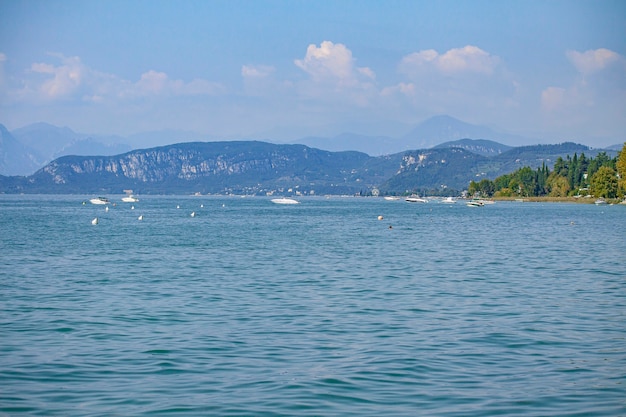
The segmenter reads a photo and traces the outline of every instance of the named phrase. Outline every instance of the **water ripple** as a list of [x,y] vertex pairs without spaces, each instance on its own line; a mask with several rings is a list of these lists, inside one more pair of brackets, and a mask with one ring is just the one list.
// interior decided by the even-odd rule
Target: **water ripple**
[[[601,214],[595,206],[500,203],[477,211],[458,206],[397,204],[376,199],[308,199],[294,209],[274,206],[265,199],[202,198],[180,197],[142,197],[143,223],[125,206],[112,207],[97,227],[89,225],[97,207],[79,205],[80,198],[67,196],[0,196],[0,381],[0,415],[146,415],[315,416],[319,415],[472,416],[520,415],[537,416],[611,416],[625,414],[626,381],[626,271],[620,262],[626,247],[619,225],[625,223],[626,209],[608,206]],[[198,217],[179,216],[176,203],[196,209]],[[376,220],[382,212],[387,222]]]

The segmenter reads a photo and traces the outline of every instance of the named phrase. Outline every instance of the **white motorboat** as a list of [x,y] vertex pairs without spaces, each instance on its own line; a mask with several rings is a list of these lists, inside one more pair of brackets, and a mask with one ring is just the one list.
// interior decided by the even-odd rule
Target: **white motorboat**
[[109,204],[109,200],[107,198],[103,197],[97,197],[89,200],[91,204],[100,205],[102,205]]
[[139,199],[132,195],[128,195],[120,199],[123,201],[121,202],[126,202],[131,203],[138,202],[139,200]]
[[405,199],[405,201],[413,203],[428,203],[428,200],[421,198],[417,196],[410,196]]
[[140,200],[134,196],[132,190],[124,190],[124,191],[126,194],[126,196],[121,199],[123,203],[124,202],[127,202],[132,203],[137,202]]
[[384,199],[390,201],[395,201],[400,200],[400,197],[394,196],[385,196]]
[[457,201],[452,198],[454,197],[448,197],[442,200],[441,199],[441,203],[448,204],[455,204],[456,202]]
[[271,199],[271,203],[272,202],[276,204],[299,204],[299,201],[289,198],[284,197],[282,198],[277,198]]
[[595,201],[595,205],[606,205],[607,203],[605,199],[603,198],[599,198]]
[[470,201],[469,201],[465,204],[469,207],[483,207],[484,205],[485,204],[481,201],[476,200],[472,200]]

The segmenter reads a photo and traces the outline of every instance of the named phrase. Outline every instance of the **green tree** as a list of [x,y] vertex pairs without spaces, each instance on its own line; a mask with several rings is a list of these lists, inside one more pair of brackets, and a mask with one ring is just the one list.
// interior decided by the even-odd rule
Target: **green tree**
[[591,159],[588,166],[588,177],[591,178],[598,171],[600,167],[606,166],[615,169],[615,160],[611,159],[605,152],[600,152],[596,157]]
[[585,180],[584,175],[587,172],[589,161],[586,157],[584,153],[582,153],[579,160],[579,168],[577,174],[576,182],[576,187],[579,188],[584,187],[587,185]]
[[513,196],[513,192],[510,188],[506,187],[502,188],[500,188],[497,192],[496,190],[495,196],[502,197],[511,197]]
[[570,189],[574,189],[577,188],[577,178],[579,171],[579,162],[578,158],[577,153],[574,153],[574,155],[571,161],[569,169],[567,174],[570,187]]
[[564,161],[562,157],[559,156],[555,162],[554,167],[554,172],[559,175],[565,177],[567,176],[567,172],[568,170],[566,161]]
[[616,168],[619,178],[619,184],[622,196],[626,194],[626,142],[619,153],[616,164]]
[[618,180],[616,172],[613,168],[606,166],[601,166],[595,174],[591,177],[590,182],[591,190],[596,197],[616,198],[618,193]]
[[505,188],[509,188],[509,185],[511,178],[509,174],[505,174],[498,177],[494,180],[495,188],[496,192]]
[[570,190],[569,183],[565,177],[557,174],[555,170],[548,178],[547,182],[549,191],[549,195],[553,197],[566,197]]
[[482,179],[478,184],[481,195],[487,197],[491,197],[495,191],[495,186],[493,182],[488,179]]
[[468,190],[468,192],[469,196],[473,196],[477,195],[479,191],[479,187],[478,183],[472,180],[469,185]]
[[491,180],[484,178],[479,182],[471,181],[468,190],[469,195],[474,196],[490,197],[494,195],[495,189],[495,185]]
[[520,184],[521,188],[520,194],[527,197],[530,196],[537,196],[537,189],[536,173],[529,167],[523,167],[517,171],[516,176]]

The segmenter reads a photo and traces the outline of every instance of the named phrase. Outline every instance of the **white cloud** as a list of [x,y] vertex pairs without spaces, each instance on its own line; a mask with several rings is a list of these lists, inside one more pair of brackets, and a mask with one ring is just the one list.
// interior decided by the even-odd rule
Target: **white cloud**
[[367,67],[356,67],[354,58],[351,51],[345,45],[324,40],[319,47],[313,44],[309,45],[304,58],[294,60],[295,65],[307,73],[310,77],[303,81],[295,83],[293,90],[298,98],[303,98],[311,105],[315,104],[334,117],[341,113],[346,114],[357,108],[364,108],[372,106],[379,94],[375,82],[375,74],[373,70]]
[[166,73],[153,70],[149,70],[141,75],[138,81],[134,82],[120,78],[112,74],[103,73],[88,67],[82,63],[79,57],[66,57],[60,54],[48,54],[62,61],[57,65],[46,62],[33,63],[24,75],[21,89],[14,92],[13,96],[19,101],[33,103],[52,102],[60,100],[73,100],[99,103],[104,102],[118,102],[122,100],[135,99],[143,97],[162,98],[178,96],[213,95],[223,93],[223,87],[217,83],[213,83],[203,79],[195,79],[189,82],[181,80],[170,79]]
[[164,73],[151,70],[147,72],[142,74],[139,81],[136,84],[137,92],[141,95],[156,95],[161,93],[165,91],[169,84],[168,76]]
[[184,83],[183,81],[179,80],[176,81],[174,90],[175,94],[180,95],[192,96],[201,95],[216,95],[224,93],[225,89],[221,84],[198,78],[193,80],[188,83]]
[[557,113],[566,114],[575,119],[580,119],[575,113],[582,114],[596,108],[606,108],[610,106],[625,107],[626,87],[626,60],[623,56],[604,48],[582,52],[568,50],[565,55],[579,72],[579,76],[566,86],[550,86],[541,91],[541,107],[544,112],[553,114]]
[[586,75],[597,72],[606,68],[613,63],[618,61],[621,59],[620,55],[610,50],[603,48],[593,50],[588,50],[582,53],[577,51],[571,50],[566,52],[567,57],[581,74]]
[[469,45],[462,48],[451,49],[441,55],[433,49],[425,50],[410,54],[404,57],[400,64],[400,71],[405,74],[410,75],[418,75],[423,72],[435,72],[446,75],[455,75],[472,73],[477,74],[489,75],[493,74],[499,63],[500,59],[475,46]]
[[243,65],[241,70],[241,74],[243,78],[248,79],[259,79],[269,77],[275,70],[275,68],[271,66],[259,65]]
[[541,105],[543,110],[549,111],[553,111],[563,106],[566,101],[565,98],[566,98],[567,90],[563,88],[555,87],[549,87],[542,91],[541,96]]
[[416,86],[412,83],[399,83],[398,85],[383,88],[381,92],[381,96],[390,96],[399,93],[408,96],[414,96],[416,93]]
[[404,56],[398,65],[398,72],[407,78],[382,90],[381,95],[387,100],[392,100],[395,95],[397,100],[412,108],[414,113],[440,114],[452,114],[470,120],[475,119],[477,115],[486,112],[492,114],[502,114],[506,108],[518,106],[520,86],[507,70],[498,57],[476,46],[468,45],[460,48],[453,48],[441,53],[433,49],[426,49]]
[[330,82],[335,83],[340,86],[358,86],[363,80],[372,81],[375,77],[375,73],[368,67],[354,68],[355,61],[350,50],[344,45],[339,43],[335,44],[330,41],[323,41],[318,48],[313,44],[309,45],[304,59],[294,61],[295,64],[310,75],[315,82]]
[[359,67],[358,69],[357,67],[357,72],[366,77],[373,80],[374,78],[375,80],[375,74],[370,68],[366,67]]
[[34,72],[39,73],[50,74],[54,74],[55,70],[54,66],[50,64],[38,63],[33,63],[31,66],[31,70]]
[[213,95],[221,93],[223,90],[222,86],[217,83],[213,83],[203,79],[195,79],[188,83],[181,80],[171,80],[166,73],[151,70],[142,74],[138,82],[134,83],[124,82],[119,84],[125,86],[118,96],[122,97],[139,98],[143,97],[164,98],[174,96],[184,96]]
[[39,93],[40,98],[49,100],[62,99],[69,97],[79,89],[85,78],[88,69],[83,65],[78,57],[66,57],[54,54],[50,54],[61,59],[62,65],[56,66],[45,63],[35,63],[31,65],[31,72],[44,75],[44,80],[35,87],[35,91]]
[[587,136],[616,136],[616,131],[623,131],[623,122],[626,109],[626,60],[623,56],[604,48],[582,52],[568,50],[565,54],[578,73],[574,79],[561,85],[548,86],[541,91],[541,116],[544,130],[565,131],[570,132],[571,138],[583,139]]

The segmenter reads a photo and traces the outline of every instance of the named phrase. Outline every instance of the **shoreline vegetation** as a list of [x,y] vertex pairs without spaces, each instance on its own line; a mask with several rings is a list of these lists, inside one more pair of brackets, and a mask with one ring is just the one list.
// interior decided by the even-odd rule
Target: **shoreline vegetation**
[[[490,199],[497,201],[508,201],[531,202],[564,203],[593,204],[595,204],[597,198],[594,197],[578,196],[558,197],[544,196],[534,196],[530,197],[491,197]],[[626,200],[618,198],[609,199],[605,198],[604,200],[608,205],[613,204],[626,204]]]
[[484,178],[478,182],[471,181],[467,191],[469,195],[481,198],[499,198],[528,201],[537,201],[556,202],[563,201],[581,203],[594,202],[612,204],[621,202],[626,194],[626,144],[615,158],[610,158],[605,152],[601,152],[594,158],[587,158],[584,154],[557,158],[551,171],[544,161],[541,167],[535,170],[528,166],[498,177],[494,181]]

